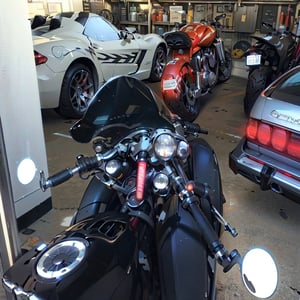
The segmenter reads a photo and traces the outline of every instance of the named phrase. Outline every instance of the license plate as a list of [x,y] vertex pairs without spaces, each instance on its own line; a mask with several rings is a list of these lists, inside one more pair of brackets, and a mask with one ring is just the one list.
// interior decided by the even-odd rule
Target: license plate
[[163,80],[163,90],[172,90],[176,88],[177,86],[177,81],[174,79],[171,79],[167,80]]
[[246,64],[247,66],[260,65],[261,63],[261,55],[257,54],[251,54],[253,55],[248,55],[246,58]]

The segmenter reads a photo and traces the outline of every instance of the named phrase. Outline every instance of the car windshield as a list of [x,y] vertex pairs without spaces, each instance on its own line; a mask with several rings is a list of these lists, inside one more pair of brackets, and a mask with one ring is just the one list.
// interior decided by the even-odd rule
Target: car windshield
[[300,68],[296,68],[294,72],[290,73],[288,77],[284,77],[284,79],[280,81],[273,87],[268,91],[266,93],[267,96],[270,97],[283,101],[291,103],[296,105],[300,105]]
[[120,38],[117,30],[107,21],[103,18],[99,16],[95,16],[93,17],[89,17],[86,24],[84,32],[84,34],[97,41],[104,41],[119,40]]
[[82,119],[77,122],[71,129],[71,134],[74,139],[80,142],[88,142],[94,137],[99,136],[110,139],[112,143],[117,142],[120,138],[124,137],[137,128],[142,129],[147,129],[167,128],[174,131],[173,125],[166,119],[162,113],[164,108],[161,102],[154,95],[152,91],[146,84],[139,80],[128,76],[119,76],[110,80],[100,88],[91,101],[85,114]]

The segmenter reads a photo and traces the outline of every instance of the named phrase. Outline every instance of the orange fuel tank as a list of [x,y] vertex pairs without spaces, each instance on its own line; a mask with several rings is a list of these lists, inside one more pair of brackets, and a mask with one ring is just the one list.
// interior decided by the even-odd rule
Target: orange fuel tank
[[190,38],[192,41],[192,47],[205,47],[210,46],[216,37],[217,33],[215,28],[206,24],[193,23],[186,25],[180,29],[182,31],[188,34]]

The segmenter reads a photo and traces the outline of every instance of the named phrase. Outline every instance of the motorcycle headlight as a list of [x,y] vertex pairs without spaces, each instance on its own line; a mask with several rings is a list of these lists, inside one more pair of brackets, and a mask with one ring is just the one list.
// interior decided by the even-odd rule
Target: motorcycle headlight
[[167,188],[169,184],[169,179],[167,175],[163,173],[159,173],[154,177],[153,182],[153,184],[155,188],[159,190],[163,190]]
[[154,148],[155,152],[158,157],[159,158],[165,161],[166,161],[172,158],[173,157],[176,150],[176,142],[174,138],[171,135],[167,134],[160,134],[156,139],[154,144]]

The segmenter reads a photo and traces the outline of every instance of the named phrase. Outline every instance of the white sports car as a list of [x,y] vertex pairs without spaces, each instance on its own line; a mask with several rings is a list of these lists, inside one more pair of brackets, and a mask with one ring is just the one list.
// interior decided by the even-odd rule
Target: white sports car
[[77,13],[63,13],[51,19],[49,25],[43,25],[32,29],[34,52],[40,94],[41,108],[55,108],[60,115],[67,118],[80,118],[85,111],[90,100],[98,88],[111,77],[119,75],[130,75],[142,80],[159,81],[167,58],[167,46],[163,38],[156,34],[149,34],[143,35],[123,30],[119,30],[104,18],[96,14],[85,12]]

